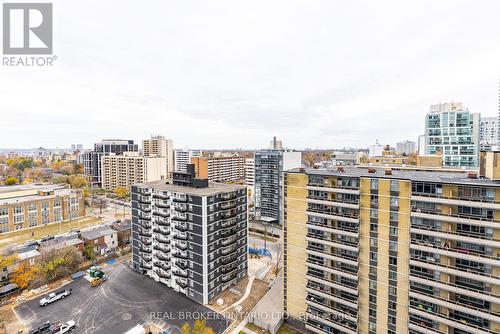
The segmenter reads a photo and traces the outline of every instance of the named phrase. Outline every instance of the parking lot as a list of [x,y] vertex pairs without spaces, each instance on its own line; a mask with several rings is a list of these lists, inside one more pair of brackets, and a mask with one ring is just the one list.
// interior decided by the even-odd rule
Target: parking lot
[[72,288],[72,294],[64,299],[44,307],[39,306],[39,298],[20,304],[15,310],[19,318],[25,322],[27,328],[37,327],[48,320],[52,322],[65,322],[72,319],[77,323],[76,333],[98,334],[123,333],[140,323],[153,322],[160,325],[171,334],[178,334],[182,325],[186,322],[193,324],[194,320],[186,320],[187,317],[197,318],[204,317],[208,326],[213,328],[215,333],[222,333],[229,325],[229,321],[205,307],[194,302],[170,289],[166,286],[134,272],[123,264],[117,263],[103,267],[109,279],[98,287],[91,287],[89,281],[84,278],[74,281],[64,288]]

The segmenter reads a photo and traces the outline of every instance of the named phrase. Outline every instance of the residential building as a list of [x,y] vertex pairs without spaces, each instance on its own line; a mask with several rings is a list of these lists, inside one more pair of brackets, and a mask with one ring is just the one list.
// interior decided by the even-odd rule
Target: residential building
[[111,154],[121,155],[125,152],[138,152],[138,145],[132,140],[107,139],[93,145],[95,150],[84,152],[82,156],[84,174],[88,177],[90,186],[96,186],[100,187],[102,184],[101,157]]
[[276,138],[276,136],[274,136],[272,142],[271,140],[269,148],[272,150],[283,150],[283,147],[282,140]]
[[416,143],[412,141],[407,140],[405,141],[396,143],[396,153],[401,154],[409,155],[415,153],[417,150]]
[[378,139],[375,144],[370,146],[369,149],[369,157],[383,156],[384,147],[383,145],[379,144]]
[[179,172],[185,172],[186,170],[186,165],[191,163],[191,158],[196,157],[202,157],[202,152],[203,151],[199,150],[178,149],[174,150],[174,160],[175,164],[174,171]]
[[294,151],[274,150],[260,150],[255,153],[255,194],[254,198],[255,212],[255,219],[261,220],[277,224],[281,224],[283,205],[282,201],[283,187],[283,172],[289,169],[302,167],[302,153]]
[[332,157],[332,164],[336,166],[341,165],[356,165],[360,164],[360,161],[363,154],[362,152],[355,150],[338,150],[333,152]]
[[424,135],[420,135],[418,138],[418,154],[421,155],[425,155],[425,151],[426,147],[425,140],[426,136]]
[[480,113],[470,113],[468,109],[464,108],[462,103],[453,103],[448,103],[432,105],[426,117],[425,132],[425,155],[430,155],[441,154],[443,157],[443,165],[446,167],[457,167],[476,168],[478,165],[479,141],[479,133]]
[[117,231],[109,227],[105,226],[81,232],[80,238],[84,241],[84,249],[90,247],[95,255],[103,255],[107,253],[115,250],[118,246],[118,236]]
[[373,165],[379,165],[377,166],[384,165],[401,165],[406,163],[406,157],[402,156],[388,155],[383,156],[370,157],[369,159],[369,163]]
[[245,175],[245,158],[236,155],[222,156],[200,157],[195,157],[191,158],[191,163],[195,164],[196,173],[199,178],[207,178],[211,182],[223,182],[243,180]]
[[20,266],[24,266],[27,268],[34,266],[36,263],[37,258],[41,255],[39,251],[34,247],[23,247],[23,248],[13,251],[6,252],[6,250],[2,250],[0,254],[2,256],[14,256],[14,262],[11,264],[3,268],[0,272],[0,285],[8,284],[12,277],[11,275],[16,272]]
[[500,168],[497,162],[500,153],[487,152],[482,159],[486,165],[480,179],[475,172],[444,169],[433,171],[405,168],[342,167],[337,170],[296,169],[285,173],[284,252],[284,305],[289,321],[305,333],[408,333],[413,334],[436,333],[472,333],[491,334],[500,332],[500,226],[498,222],[500,218]]
[[39,226],[74,219],[85,217],[85,211],[83,193],[81,190],[72,190],[63,185],[33,185],[7,186],[0,187],[0,234]]
[[111,228],[117,231],[118,245],[120,247],[124,247],[130,245],[131,241],[131,219],[127,219],[123,221],[119,221],[112,223]]
[[498,129],[498,117],[481,117],[480,122],[479,134],[479,138],[480,150],[490,150],[494,147],[498,145],[498,134],[499,136]]
[[188,163],[187,172],[174,172],[172,184],[161,181],[134,185],[132,189],[132,234],[133,268],[138,271],[202,304],[207,304],[212,301],[223,291],[229,288],[245,277],[247,270],[247,213],[246,190],[244,186],[215,183],[209,183],[207,179],[199,179],[195,177],[194,165]]
[[251,189],[252,193],[254,192],[255,182],[255,159],[253,158],[249,158],[245,159],[245,165],[244,169],[245,173],[245,185]]
[[78,234],[69,234],[71,235],[61,236],[55,237],[54,239],[42,242],[39,247],[38,250],[42,253],[53,250],[71,247],[75,248],[79,254],[83,254],[84,246],[84,241],[80,239]]
[[174,170],[174,160],[173,141],[162,136],[153,136],[149,139],[143,140],[143,155],[146,157],[163,157],[167,158],[167,175],[171,176],[170,175]]
[[164,157],[147,157],[141,156],[136,152],[126,152],[121,155],[107,155],[102,157],[102,188],[111,191],[117,188],[123,188],[130,189],[133,184],[138,183],[167,179],[167,159]]

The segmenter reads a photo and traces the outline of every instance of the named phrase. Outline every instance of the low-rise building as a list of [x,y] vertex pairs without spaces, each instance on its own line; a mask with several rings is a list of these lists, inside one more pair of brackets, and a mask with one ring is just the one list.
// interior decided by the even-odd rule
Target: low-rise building
[[80,237],[84,242],[84,249],[89,246],[92,248],[94,255],[103,255],[108,252],[116,250],[118,246],[118,240],[117,231],[111,228],[107,227],[102,227],[82,232]]
[[116,231],[117,231],[118,245],[120,247],[124,247],[129,245],[131,241],[131,220],[127,219],[125,221],[115,222],[111,225],[111,228]]
[[0,271],[0,283],[4,284],[8,283],[13,274],[21,265],[25,265],[26,267],[30,267],[35,265],[37,257],[41,255],[36,247],[24,247],[14,250],[3,250],[2,256],[6,256],[9,255],[14,257],[14,262],[6,267]]
[[38,248],[41,253],[47,252],[53,250],[71,247],[75,248],[79,252],[77,253],[83,254],[84,246],[84,241],[79,238],[78,234],[73,234],[73,235],[57,237],[51,240],[46,241],[42,242]]
[[61,222],[67,220],[81,218],[85,216],[85,211],[83,193],[81,190],[73,190],[68,188],[64,185],[34,185],[6,186],[0,187],[0,234],[39,226],[54,223]]

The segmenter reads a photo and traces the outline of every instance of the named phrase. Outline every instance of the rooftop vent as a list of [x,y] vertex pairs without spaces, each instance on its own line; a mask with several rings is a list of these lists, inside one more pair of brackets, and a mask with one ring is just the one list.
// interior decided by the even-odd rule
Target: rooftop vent
[[345,172],[344,168],[340,166],[337,168],[337,170],[338,172],[343,173]]
[[468,178],[471,179],[476,179],[478,178],[477,173],[473,172],[468,172],[467,175]]
[[385,169],[385,175],[392,175],[392,170],[390,169]]
[[374,168],[369,168],[368,171],[368,173],[375,173],[376,171],[376,169]]

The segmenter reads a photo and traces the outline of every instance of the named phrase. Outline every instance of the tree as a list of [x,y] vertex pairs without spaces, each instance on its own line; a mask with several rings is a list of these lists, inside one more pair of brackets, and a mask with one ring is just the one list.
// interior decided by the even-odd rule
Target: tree
[[70,175],[68,178],[68,182],[71,186],[72,188],[77,189],[81,189],[87,187],[88,183],[86,178],[82,176],[74,175]]
[[127,198],[129,194],[127,189],[122,187],[117,187],[119,188],[114,189],[114,193],[118,196],[118,198],[122,199],[126,199]]
[[93,261],[95,257],[94,252],[92,245],[89,244],[85,246],[84,251],[83,250],[84,255],[88,260]]
[[16,256],[14,255],[8,255],[6,256],[0,256],[0,271],[1,271],[5,270],[3,269],[11,265],[15,262],[16,258]]
[[360,163],[369,163],[369,157],[365,154],[361,156],[360,159]]
[[44,253],[39,258],[39,262],[37,266],[37,271],[46,282],[74,272],[82,261],[82,257],[75,247],[66,247],[61,249],[54,249]]
[[24,289],[28,287],[31,283],[35,281],[37,272],[35,268],[27,265],[23,261],[14,272],[12,275],[11,282],[17,284],[17,285],[20,289]]
[[80,164],[76,163],[73,165],[73,169],[72,173],[75,174],[83,174],[83,164]]
[[215,334],[215,333],[212,328],[206,326],[206,322],[203,319],[199,319],[195,321],[193,328],[192,329],[189,323],[184,323],[181,329],[181,333],[184,334]]
[[8,177],[4,182],[5,185],[14,185],[19,183],[19,179],[15,177]]

